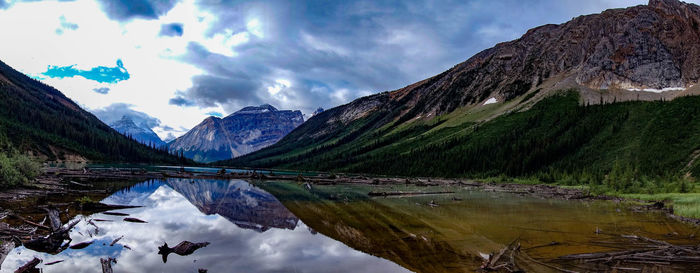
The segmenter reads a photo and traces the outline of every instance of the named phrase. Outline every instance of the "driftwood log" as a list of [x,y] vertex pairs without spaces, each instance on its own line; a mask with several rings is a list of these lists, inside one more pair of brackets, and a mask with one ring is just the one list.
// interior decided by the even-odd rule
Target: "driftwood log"
[[42,260],[38,258],[34,257],[32,260],[27,263],[16,270],[13,272],[18,273],[22,273],[37,272],[41,272],[35,267],[42,262]]
[[691,246],[676,245],[666,242],[636,235],[622,235],[621,237],[625,239],[634,241],[638,248],[626,250],[607,252],[587,253],[567,255],[557,258],[562,261],[570,261],[574,262],[579,266],[588,266],[588,268],[596,268],[604,271],[619,269],[623,268],[628,271],[641,271],[649,265],[679,265],[683,264],[695,268],[700,268],[700,246],[695,245]]
[[72,241],[69,235],[69,231],[76,225],[81,221],[76,219],[75,221],[64,226],[53,232],[47,236],[41,237],[36,238],[24,243],[25,247],[32,250],[51,254],[55,254],[59,253],[67,248],[68,244],[63,244],[64,240]]
[[94,243],[94,239],[93,241],[81,242],[70,246],[71,249],[83,249],[89,246]]
[[370,192],[369,191],[368,196],[408,196],[425,195],[429,195],[448,194],[452,194],[456,192],[452,191],[445,191],[423,192],[406,192],[398,191],[396,192]]
[[185,256],[189,255],[193,253],[197,250],[207,246],[211,243],[208,242],[194,243],[187,241],[183,241],[179,243],[179,244],[172,248],[168,247],[168,244],[166,243],[158,248],[159,249],[158,254],[162,255],[163,261],[165,264],[167,261],[167,256],[171,253],[177,254],[181,256]]
[[128,218],[124,218],[123,221],[137,223],[146,223],[148,222],[137,218],[126,217]]

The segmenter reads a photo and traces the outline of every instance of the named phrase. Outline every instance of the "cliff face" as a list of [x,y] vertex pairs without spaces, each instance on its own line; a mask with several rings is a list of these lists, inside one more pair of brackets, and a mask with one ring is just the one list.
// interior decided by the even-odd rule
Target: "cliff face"
[[183,151],[186,157],[202,162],[211,162],[235,157],[259,150],[275,143],[303,122],[301,111],[279,110],[267,104],[255,107],[246,107],[224,118],[209,117],[186,133],[169,144],[169,150],[173,152]]

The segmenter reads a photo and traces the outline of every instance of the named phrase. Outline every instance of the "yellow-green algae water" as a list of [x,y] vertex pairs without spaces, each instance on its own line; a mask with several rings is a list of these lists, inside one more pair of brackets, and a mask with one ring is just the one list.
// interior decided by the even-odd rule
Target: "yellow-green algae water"
[[[420,188],[365,186],[315,186],[310,191],[292,183],[267,182],[259,185],[273,194],[291,211],[313,229],[363,252],[387,259],[415,272],[474,272],[482,264],[484,255],[497,252],[513,241],[519,242],[525,257],[519,257],[519,265],[530,272],[558,272],[559,270],[533,262],[529,258],[557,267],[574,271],[592,271],[590,267],[579,266],[576,262],[556,259],[564,255],[625,250],[638,248],[640,243],[622,236],[637,235],[682,245],[697,245],[700,241],[695,238],[698,227],[672,219],[660,212],[634,212],[628,205],[609,201],[549,200],[527,195],[478,191],[465,188],[428,187]],[[393,197],[365,197],[368,191],[456,191],[452,194]],[[652,264],[641,269],[656,272],[687,272],[699,269],[691,264]]]

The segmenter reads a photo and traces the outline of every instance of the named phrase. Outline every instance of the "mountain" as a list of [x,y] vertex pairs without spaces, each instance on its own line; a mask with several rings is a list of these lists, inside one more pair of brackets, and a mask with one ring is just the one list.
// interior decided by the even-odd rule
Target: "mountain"
[[242,228],[255,230],[259,232],[264,232],[271,228],[288,229],[296,229],[299,219],[271,194],[264,191],[244,181],[238,180],[212,180],[205,183],[191,183],[186,179],[168,179],[167,184],[182,195],[202,212],[208,215],[218,214],[233,223]]
[[31,153],[46,160],[91,161],[145,163],[175,163],[180,160],[163,150],[155,150],[131,140],[120,134],[83,109],[60,92],[13,69],[0,61],[0,147]]
[[674,0],[651,0],[649,4],[577,17],[563,24],[542,26],[530,30],[519,39],[499,44],[438,75],[395,91],[371,95],[323,112],[311,118],[276,144],[255,153],[219,163],[234,166],[327,170],[405,175],[448,176],[536,176],[544,180],[573,175],[577,182],[588,179],[601,181],[614,171],[631,173],[635,176],[691,176],[700,172],[700,160],[695,160],[700,154],[699,98],[687,96],[699,94],[700,62],[700,7]]
[[301,111],[278,110],[269,104],[264,105],[246,107],[224,118],[209,117],[182,136],[169,143],[169,150],[173,152],[184,152],[184,156],[200,162],[209,162],[237,157],[266,147],[275,143],[303,122]]
[[124,116],[119,120],[109,126],[113,128],[123,135],[128,136],[139,142],[150,146],[152,145],[156,147],[163,147],[167,144],[157,136],[158,135],[149,128],[143,126],[139,126],[134,123],[132,119],[127,116]]

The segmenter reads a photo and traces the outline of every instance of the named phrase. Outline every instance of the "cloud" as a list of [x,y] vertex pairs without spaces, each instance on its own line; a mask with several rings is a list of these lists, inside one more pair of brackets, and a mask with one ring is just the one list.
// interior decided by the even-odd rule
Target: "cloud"
[[151,116],[143,112],[137,111],[133,109],[133,105],[124,103],[114,103],[106,107],[92,110],[91,112],[106,124],[111,124],[119,120],[124,116],[130,117],[136,124],[152,129],[161,125],[161,121],[157,118]]
[[232,1],[210,2],[199,2],[199,8],[215,17],[207,30],[207,36],[219,42],[213,45],[204,41],[192,41],[181,60],[203,70],[204,74],[193,78],[192,87],[181,94],[201,107],[219,106],[228,110],[248,105],[271,103],[287,109],[299,109],[309,114],[319,107],[330,108],[367,94],[397,89],[440,73],[466,60],[473,55],[500,42],[516,39],[530,28],[549,23],[561,23],[581,14],[599,12],[606,8],[629,6],[643,1],[613,0],[575,1],[541,1],[524,2],[516,0],[490,1],[469,0],[465,1],[392,1],[384,0],[328,1],[321,5],[290,1],[273,0],[261,2]]
[[108,94],[110,90],[110,88],[106,87],[101,87],[97,88],[94,88],[93,91],[100,94]]
[[177,138],[176,137],[173,133],[169,132],[171,133],[168,133],[166,137],[162,140],[167,143],[172,141]]
[[183,24],[179,23],[172,23],[168,24],[163,24],[160,31],[159,35],[162,36],[172,36],[170,37],[178,36],[178,37],[183,35],[184,31],[183,26]]
[[144,19],[156,19],[170,10],[174,7],[177,1],[175,0],[99,0],[103,10],[110,19],[120,21],[126,21],[137,18]]
[[170,105],[182,106],[186,107],[195,105],[195,103],[181,96],[177,96],[175,97],[170,99],[169,102]]
[[[60,90],[76,102],[93,109],[107,106],[114,102],[129,103],[175,128],[190,128],[206,117],[206,112],[232,113],[245,106],[267,103],[286,109],[300,110],[307,115],[319,107],[330,108],[368,94],[397,89],[440,73],[497,43],[517,38],[530,28],[549,23],[563,23],[578,15],[596,13],[605,9],[644,4],[648,0],[538,0],[530,1],[508,0],[426,0],[404,1],[374,0],[308,2],[292,0],[245,1],[151,0],[132,1],[80,0],[69,2],[48,1],[30,2],[0,0],[7,9],[0,9],[0,26],[22,26],[0,28],[0,37],[13,43],[0,43],[0,60]],[[116,55],[129,65],[129,80],[99,85],[77,74],[113,62]],[[61,66],[77,64],[73,66],[53,77],[43,75],[49,64]],[[62,36],[54,32],[60,25],[60,16],[79,26],[76,30],[65,29]],[[177,36],[164,36],[172,23],[183,24],[182,34],[171,32]],[[109,94],[97,94],[93,89],[102,86],[110,88]],[[156,132],[163,137],[168,133],[157,128]],[[179,129],[171,131],[178,136]],[[109,81],[114,78],[99,78]]]
[[223,116],[223,114],[215,111],[211,111],[211,112],[206,113],[206,115],[214,116],[217,117],[222,118]]
[[42,73],[43,75],[54,78],[63,78],[80,76],[84,78],[102,83],[117,83],[121,81],[127,80],[131,77],[125,68],[121,60],[117,60],[117,67],[111,67],[100,66],[87,70],[76,69],[76,65],[65,66],[61,67],[57,66],[49,66],[46,72]]
[[445,3],[440,5],[422,1],[416,2],[367,1],[351,2],[329,2],[320,7],[301,4],[297,9],[285,1],[270,1],[263,3],[224,2],[200,6],[218,19],[210,28],[211,35],[246,35],[249,41],[229,47],[231,54],[222,54],[220,49],[201,43],[191,42],[182,60],[203,70],[206,74],[194,77],[192,86],[182,95],[202,107],[220,106],[229,111],[245,106],[266,103],[278,105],[285,109],[299,109],[310,113],[319,107],[329,108],[372,93],[396,89],[436,74],[466,59],[465,45],[475,51],[482,45],[469,40],[475,38],[467,29],[468,25],[441,18],[459,19],[470,7],[468,2]]

